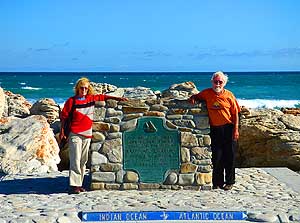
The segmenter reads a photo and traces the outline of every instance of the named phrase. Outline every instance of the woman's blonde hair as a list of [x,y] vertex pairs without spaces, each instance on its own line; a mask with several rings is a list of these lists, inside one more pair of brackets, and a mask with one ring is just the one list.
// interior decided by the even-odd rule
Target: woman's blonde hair
[[81,88],[84,84],[88,83],[88,90],[87,94],[90,95],[94,94],[94,90],[90,83],[90,80],[89,79],[85,77],[81,77],[76,83],[74,90],[75,91],[75,95],[78,95],[79,94],[80,86]]

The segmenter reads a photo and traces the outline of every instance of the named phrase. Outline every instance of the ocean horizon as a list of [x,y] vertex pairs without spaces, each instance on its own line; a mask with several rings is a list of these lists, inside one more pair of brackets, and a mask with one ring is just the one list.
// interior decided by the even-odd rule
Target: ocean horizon
[[[171,85],[190,81],[194,82],[199,91],[203,89],[211,87],[210,79],[213,72],[0,72],[0,86],[4,89],[23,96],[32,103],[42,98],[53,98],[57,104],[63,105],[67,98],[74,96],[73,88],[76,82],[79,78],[84,76],[89,78],[92,82],[101,83],[108,83],[122,88],[131,87],[147,87],[154,91],[158,90],[161,91],[168,89]],[[233,92],[241,106],[245,106],[249,108],[263,108],[300,107],[300,95],[298,89],[300,82],[300,72],[293,71],[275,72],[225,72],[229,75],[229,80],[225,88]]]

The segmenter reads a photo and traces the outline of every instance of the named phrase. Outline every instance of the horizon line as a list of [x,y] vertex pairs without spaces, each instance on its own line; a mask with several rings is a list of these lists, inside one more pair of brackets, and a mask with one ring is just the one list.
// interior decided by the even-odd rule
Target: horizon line
[[[43,73],[41,72],[48,73],[213,73],[217,71],[0,71],[0,73]],[[300,70],[271,70],[265,71],[267,70],[248,71],[229,71],[219,70],[225,73],[255,73],[259,72],[263,73],[278,72],[300,72]]]

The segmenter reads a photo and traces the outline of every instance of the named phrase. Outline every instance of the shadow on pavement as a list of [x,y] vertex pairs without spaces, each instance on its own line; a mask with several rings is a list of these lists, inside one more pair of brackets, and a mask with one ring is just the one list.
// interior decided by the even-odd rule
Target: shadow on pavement
[[6,194],[4,195],[15,194],[48,194],[63,193],[67,193],[68,189],[68,177],[63,176],[60,176],[56,177],[34,178],[17,179],[9,180],[5,180],[0,182],[0,194]]

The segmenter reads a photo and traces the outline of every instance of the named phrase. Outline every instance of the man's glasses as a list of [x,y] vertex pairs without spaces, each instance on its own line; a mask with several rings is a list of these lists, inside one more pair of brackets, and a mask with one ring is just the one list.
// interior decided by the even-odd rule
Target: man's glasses
[[81,90],[88,90],[88,87],[80,87]]
[[214,83],[215,84],[217,85],[218,84],[222,85],[223,83],[223,81],[215,80]]

